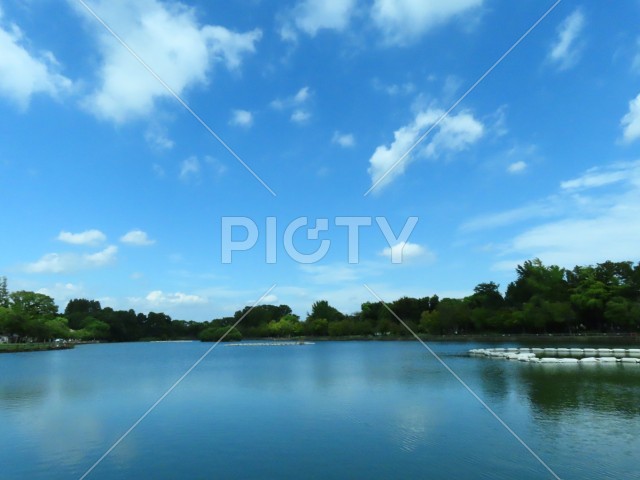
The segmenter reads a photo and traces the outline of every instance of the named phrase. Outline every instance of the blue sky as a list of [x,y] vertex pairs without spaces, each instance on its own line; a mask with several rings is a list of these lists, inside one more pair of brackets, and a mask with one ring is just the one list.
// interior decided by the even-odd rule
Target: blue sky
[[[224,1],[92,0],[86,3],[276,194],[272,195],[77,0],[0,1],[0,202],[1,206],[0,273],[8,277],[11,290],[29,289],[52,295],[63,309],[70,298],[92,298],[114,308],[167,312],[175,318],[205,320],[232,313],[277,284],[265,301],[288,304],[303,317],[315,300],[324,298],[345,312],[356,311],[363,301],[375,301],[363,283],[389,301],[404,295],[464,296],[479,282],[494,280],[506,288],[518,263],[534,257],[566,267],[610,260],[640,260],[640,28],[640,2],[562,2],[446,117],[434,124],[551,6],[554,2],[489,0],[374,0]],[[348,264],[346,227],[335,227],[334,218],[347,216],[384,217],[397,235],[409,216],[420,219],[404,247],[403,264],[391,264],[388,242],[375,223],[359,232],[359,264]],[[324,238],[333,243],[321,262],[300,265],[288,257],[283,246],[283,232],[293,219],[327,219],[330,227],[317,241],[307,240],[302,230],[293,238],[300,251],[313,252]],[[228,216],[246,216],[258,225],[259,237],[255,249],[235,253],[231,264],[221,263],[221,218]],[[265,263],[266,217],[276,217],[277,263]],[[430,134],[399,165],[389,169],[431,126]]]

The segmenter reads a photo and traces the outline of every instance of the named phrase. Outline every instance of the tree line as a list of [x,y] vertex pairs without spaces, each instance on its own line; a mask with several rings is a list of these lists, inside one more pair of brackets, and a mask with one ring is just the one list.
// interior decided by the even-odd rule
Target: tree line
[[76,299],[70,301],[61,315],[51,297],[38,293],[22,291],[9,293],[5,277],[0,280],[0,334],[9,335],[14,339],[34,339],[71,338],[82,340],[124,341],[186,339],[199,339],[205,341],[263,338],[373,336],[407,336],[411,334],[396,318],[396,314],[414,332],[427,335],[548,333],[637,332],[640,328],[640,263],[609,261],[592,266],[577,266],[570,270],[553,265],[545,266],[538,258],[524,262],[516,268],[516,279],[508,285],[503,295],[495,282],[479,283],[471,295],[464,298],[440,298],[436,295],[419,298],[403,297],[385,305],[381,302],[365,302],[357,313],[344,314],[324,300],[316,301],[303,321],[286,305],[262,305],[237,311],[234,315],[205,322],[175,320],[163,313],[137,313],[133,310],[114,310],[94,300]]

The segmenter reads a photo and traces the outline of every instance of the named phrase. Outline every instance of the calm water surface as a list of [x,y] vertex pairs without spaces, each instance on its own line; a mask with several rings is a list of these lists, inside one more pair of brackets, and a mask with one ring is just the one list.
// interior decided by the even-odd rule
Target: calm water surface
[[[409,478],[448,479],[546,479],[553,478],[420,344],[413,342],[324,342],[313,345],[284,347],[218,347],[87,477],[98,479],[126,478],[263,479],[267,478],[368,479]],[[191,343],[147,343],[79,346],[75,350],[0,355],[0,479],[78,479],[211,345]],[[640,479],[640,365],[538,365],[463,356],[469,348],[483,348],[483,344],[433,344],[445,361],[511,426],[562,479]]]

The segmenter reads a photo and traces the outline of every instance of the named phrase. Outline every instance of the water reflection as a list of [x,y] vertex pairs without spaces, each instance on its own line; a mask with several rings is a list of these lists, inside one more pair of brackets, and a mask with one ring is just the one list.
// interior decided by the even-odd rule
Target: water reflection
[[534,409],[547,415],[562,415],[572,410],[585,409],[595,413],[607,413],[635,418],[640,416],[640,369],[635,365],[582,365],[578,366],[558,365],[523,365],[516,370],[515,379],[528,397]]
[[[424,478],[545,478],[538,465],[420,344],[408,342],[329,342],[311,346],[233,348],[219,347],[103,462],[95,478],[263,478],[267,476],[282,478]],[[210,345],[137,344],[133,345],[96,345],[57,356],[11,357],[0,363],[0,462],[10,478],[78,478]],[[595,445],[579,439],[592,438],[611,447],[598,449],[605,470],[622,478],[636,465],[622,456],[638,450],[640,369],[616,365],[586,368],[544,366],[460,356],[469,346],[458,344],[440,344],[435,347],[449,365],[520,432],[547,459],[565,467],[565,478],[597,478],[584,473],[586,461],[594,456]]]

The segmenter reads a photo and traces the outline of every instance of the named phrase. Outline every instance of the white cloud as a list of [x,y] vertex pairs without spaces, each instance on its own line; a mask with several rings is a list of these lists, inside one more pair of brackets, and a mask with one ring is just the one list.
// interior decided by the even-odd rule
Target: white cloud
[[455,18],[471,12],[483,4],[483,0],[375,0],[372,8],[371,15],[375,24],[381,31],[387,43],[394,45],[404,45],[415,41],[424,34],[435,27],[445,24]]
[[179,178],[184,181],[186,181],[195,176],[198,176],[201,170],[200,162],[197,157],[193,156],[182,161],[180,165],[180,169]]
[[311,92],[308,86],[306,86],[302,88],[294,95],[293,100],[295,104],[300,104],[305,102],[310,99],[311,93]]
[[214,177],[219,177],[223,175],[227,170],[227,166],[222,162],[218,159],[210,156],[205,156],[205,161],[210,171],[212,171]]
[[435,256],[428,249],[418,244],[409,242],[400,242],[391,247],[385,247],[380,254],[391,259],[396,263],[405,263],[419,258],[423,258],[433,260]]
[[100,231],[95,229],[90,230],[79,233],[74,233],[63,231],[58,235],[57,239],[63,242],[76,245],[97,245],[106,241],[106,235]]
[[147,233],[141,230],[132,230],[120,238],[121,242],[129,245],[142,246],[147,246],[155,244],[155,240],[150,239],[147,234]]
[[297,4],[289,14],[280,32],[281,38],[288,41],[296,40],[297,36],[296,32],[301,31],[311,36],[315,36],[322,29],[341,31],[345,30],[349,24],[357,4],[357,0],[303,0]]
[[349,148],[354,147],[356,143],[355,138],[353,134],[345,134],[335,131],[332,139],[332,143],[336,144],[344,148]]
[[310,119],[311,115],[308,111],[300,109],[297,109],[293,111],[291,115],[290,120],[295,123],[301,124],[305,123]]
[[83,254],[61,253],[63,254],[53,253],[47,254],[38,260],[25,266],[25,271],[29,273],[66,273],[81,270],[99,268],[110,264],[115,261],[118,250],[116,246],[107,246],[104,250],[91,254]]
[[[274,294],[269,294],[263,297],[260,303],[261,304],[276,304],[279,300],[279,298]],[[251,304],[255,303],[255,301],[254,301],[252,302],[247,302]]]
[[305,86],[299,90],[295,94],[285,98],[277,98],[271,102],[271,107],[277,110],[282,110],[298,108],[304,104],[309,101],[313,94],[309,86]]
[[[12,23],[0,29],[0,91],[0,95],[10,100],[22,109],[26,109],[29,105],[31,98],[37,94],[45,94],[55,98],[70,91],[73,86],[72,81],[60,73],[60,65],[51,51],[32,52],[28,49],[29,41],[18,26]],[[0,22],[4,16],[0,9]]]
[[[179,2],[161,2],[157,0],[140,0],[133,2],[122,0],[96,0],[91,3],[96,12],[109,24],[150,68],[180,96],[191,87],[208,83],[210,72],[215,64],[222,64],[229,69],[237,69],[246,55],[255,52],[255,46],[261,37],[261,31],[257,29],[243,33],[237,33],[220,26],[199,24],[194,10]],[[120,44],[107,32],[95,25],[94,19],[87,17],[90,21],[90,31],[99,35],[99,49],[103,62],[99,69],[99,87],[85,99],[85,106],[99,117],[119,123],[151,114],[159,100],[172,95]],[[86,10],[77,5],[78,11],[87,16]]]
[[639,260],[637,245],[640,234],[640,161],[635,162],[619,163],[590,170],[579,177],[562,183],[560,193],[542,201],[555,210],[556,219],[527,228],[509,241],[501,256],[512,257],[496,262],[495,269],[509,268],[522,259],[538,257],[546,263],[569,267],[579,264],[591,264],[604,261]]
[[564,20],[560,25],[558,29],[558,35],[550,50],[549,59],[558,66],[559,69],[564,70],[570,68],[576,64],[579,58],[582,48],[582,46],[578,39],[584,28],[585,24],[585,17],[581,10],[577,9]]
[[185,305],[202,304],[207,303],[207,299],[201,296],[192,294],[186,294],[181,292],[171,293],[165,293],[160,290],[156,290],[149,293],[145,298],[147,304],[152,307],[158,307],[174,305]]
[[302,264],[298,267],[306,276],[306,281],[316,284],[329,284],[334,285],[337,283],[344,283],[353,282],[361,278],[362,264],[337,264],[319,265],[321,264]]
[[373,87],[375,90],[383,92],[390,96],[407,95],[411,94],[415,92],[416,88],[415,84],[411,82],[407,82],[400,84],[387,84],[383,83],[380,79],[376,78],[373,81]]
[[166,130],[163,128],[158,126],[154,126],[147,129],[145,133],[145,139],[151,148],[157,151],[164,151],[172,149],[175,145],[174,141],[168,136]]
[[622,181],[627,178],[628,172],[624,170],[604,171],[600,169],[591,169],[578,178],[562,182],[560,187],[564,190],[580,190],[594,188],[608,185]]
[[478,216],[462,224],[460,230],[465,233],[475,231],[504,227],[510,225],[537,218],[542,218],[554,216],[562,213],[558,208],[557,201],[552,198],[539,202],[535,202],[531,204],[501,212]]
[[374,184],[384,177],[378,185],[378,189],[388,184],[396,178],[403,174],[409,163],[418,155],[423,155],[434,159],[441,155],[463,151],[483,137],[485,130],[483,123],[476,119],[471,113],[464,111],[456,115],[450,115],[444,118],[425,140],[425,141],[391,170],[392,166],[405,155],[418,140],[443,114],[442,110],[430,108],[418,113],[413,122],[399,129],[394,132],[394,141],[388,146],[382,145],[377,148],[369,161],[370,165],[368,171]]
[[623,141],[626,143],[630,143],[636,140],[640,139],[640,93],[637,97],[629,102],[629,112],[625,115],[621,121],[621,125],[623,129]]
[[522,161],[518,161],[509,165],[507,168],[508,173],[515,174],[524,172],[527,168],[528,166],[526,162]]
[[45,287],[39,289],[35,292],[49,296],[55,299],[57,305],[64,308],[70,299],[81,297],[83,293],[83,287],[70,283],[55,283],[53,286]]
[[230,125],[243,127],[247,128],[253,125],[253,115],[250,111],[238,109],[232,111],[232,116],[230,122],[229,120]]
[[227,170],[227,166],[217,158],[206,155],[202,160],[195,156],[192,156],[184,160],[180,164],[179,179],[185,182],[189,182],[191,181],[198,182],[207,177],[216,179],[222,176]]

